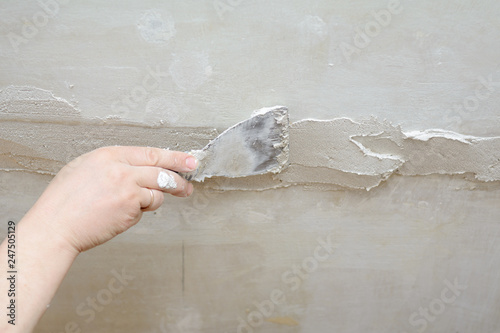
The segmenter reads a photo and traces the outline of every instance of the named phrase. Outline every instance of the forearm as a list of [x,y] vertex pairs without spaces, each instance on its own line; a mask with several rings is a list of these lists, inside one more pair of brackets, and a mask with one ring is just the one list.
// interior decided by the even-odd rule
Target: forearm
[[[163,203],[163,192],[182,197],[190,195],[193,190],[193,186],[180,176],[178,172],[189,172],[196,169],[197,163],[193,156],[184,153],[155,148],[127,147],[106,147],[83,155],[66,165],[56,176],[33,207],[16,227],[15,267],[10,267],[8,261],[9,238],[0,245],[0,309],[5,312],[0,312],[0,332],[31,332],[48,306],[71,265],[79,253],[104,243],[137,223],[144,212],[156,210]],[[6,272],[15,270],[15,325],[9,324],[10,318],[6,314],[12,297],[9,293],[11,283]],[[160,176],[170,177],[176,186],[165,187],[157,183]]]
[[11,284],[7,278],[11,275],[6,272],[12,270],[8,263],[8,237],[0,244],[0,271],[4,278],[0,279],[0,293],[1,307],[5,313],[1,313],[0,332],[31,332],[47,308],[63,279],[78,253],[67,246],[64,240],[52,230],[48,230],[47,223],[42,223],[29,213],[16,225],[15,242],[15,296],[15,326],[8,322],[11,318],[6,315],[11,298],[8,294]]

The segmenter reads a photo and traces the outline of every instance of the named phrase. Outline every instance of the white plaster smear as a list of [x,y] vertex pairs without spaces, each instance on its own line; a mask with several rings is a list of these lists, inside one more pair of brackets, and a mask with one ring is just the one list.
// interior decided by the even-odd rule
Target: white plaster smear
[[[439,174],[469,174],[479,181],[500,181],[500,137],[476,137],[438,129],[421,131],[403,132],[400,127],[374,119],[356,121],[345,117],[331,120],[301,120],[289,125],[289,167],[277,175],[266,175],[232,179],[218,178],[207,180],[205,186],[222,190],[260,190],[297,185],[313,186],[332,189],[347,188],[368,190],[375,187],[395,173],[408,176]],[[125,144],[167,146],[180,150],[199,149],[209,140],[217,136],[218,132],[214,129],[196,128],[153,128],[136,124],[114,123],[108,126],[109,122],[85,120],[79,117],[79,112],[69,103],[44,90],[31,87],[11,87],[0,91],[0,121],[4,130],[0,133],[1,146],[0,155],[0,170],[20,170],[55,173],[69,158],[104,145]],[[35,122],[28,130],[25,125],[26,121]],[[158,138],[158,130],[162,131],[162,136]],[[65,123],[61,124],[61,117],[65,118]]]
[[163,189],[175,189],[177,188],[177,184],[173,176],[164,171],[161,171],[158,175],[157,182],[159,187]]

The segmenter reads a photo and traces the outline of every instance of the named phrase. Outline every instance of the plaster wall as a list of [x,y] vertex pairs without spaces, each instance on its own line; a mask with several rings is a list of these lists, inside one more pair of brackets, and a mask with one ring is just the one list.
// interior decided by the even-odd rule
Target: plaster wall
[[[263,106],[287,105],[290,113],[290,167],[279,175],[231,179],[211,179],[196,185],[194,195],[187,199],[169,198],[157,212],[146,214],[138,225],[104,245],[80,255],[37,328],[37,332],[437,332],[500,332],[500,245],[500,110],[500,3],[488,0],[400,1],[129,1],[2,1],[0,6],[0,194],[2,225],[22,217],[63,164],[85,152],[104,145],[140,145],[185,150],[201,148],[219,133]],[[96,298],[96,307],[89,306],[88,298]]]

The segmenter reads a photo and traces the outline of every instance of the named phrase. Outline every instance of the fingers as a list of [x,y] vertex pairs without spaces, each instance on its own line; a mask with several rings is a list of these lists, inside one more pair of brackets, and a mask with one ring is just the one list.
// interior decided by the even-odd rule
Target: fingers
[[118,154],[120,159],[133,166],[154,166],[179,172],[187,172],[195,170],[197,166],[196,160],[192,155],[181,152],[149,147],[110,147],[110,148],[119,150]]
[[153,211],[159,208],[163,202],[164,200],[164,193],[160,191],[152,189],[145,188],[141,188],[141,197],[140,202],[141,210],[144,211]]
[[139,186],[141,187],[154,189],[168,193],[176,196],[183,197],[189,196],[193,190],[193,186],[188,182],[176,173],[171,171],[156,167],[133,167],[134,178]]

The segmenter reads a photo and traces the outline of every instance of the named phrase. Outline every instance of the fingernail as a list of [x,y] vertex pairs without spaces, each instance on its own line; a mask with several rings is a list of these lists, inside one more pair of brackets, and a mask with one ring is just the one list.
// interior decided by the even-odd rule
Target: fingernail
[[197,160],[193,157],[190,157],[186,158],[186,166],[191,170],[195,170],[197,167]]
[[187,196],[189,196],[193,193],[194,189],[194,186],[190,183],[188,183]]

